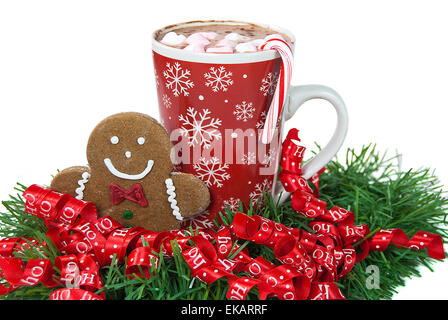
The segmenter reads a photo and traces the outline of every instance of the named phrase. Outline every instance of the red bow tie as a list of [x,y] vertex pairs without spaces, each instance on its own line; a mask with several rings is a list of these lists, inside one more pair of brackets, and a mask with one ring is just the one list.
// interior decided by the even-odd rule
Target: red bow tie
[[148,203],[144,195],[142,186],[139,184],[135,184],[128,190],[122,188],[117,185],[112,183],[110,186],[111,196],[111,200],[113,205],[117,205],[126,199],[138,203],[142,207],[147,207]]

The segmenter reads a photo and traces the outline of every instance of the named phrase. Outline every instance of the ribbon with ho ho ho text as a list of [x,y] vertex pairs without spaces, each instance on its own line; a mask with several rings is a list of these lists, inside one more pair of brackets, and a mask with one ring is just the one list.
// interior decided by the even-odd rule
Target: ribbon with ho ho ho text
[[[33,185],[24,192],[26,212],[42,219],[48,227],[47,237],[52,240],[54,246],[60,253],[53,262],[47,254],[47,244],[27,239],[12,238],[0,240],[0,266],[4,285],[0,286],[0,295],[8,293],[22,286],[33,286],[39,284],[56,289],[48,297],[53,300],[93,300],[105,298],[103,283],[99,271],[101,267],[110,265],[113,260],[118,264],[126,264],[126,275],[131,278],[136,277],[151,278],[157,269],[159,257],[152,252],[162,252],[165,257],[172,258],[175,252],[180,252],[191,270],[191,275],[208,284],[212,283],[220,278],[226,278],[229,284],[227,299],[245,299],[248,293],[253,287],[257,287],[261,299],[273,296],[283,299],[309,299],[322,296],[323,289],[326,293],[323,298],[338,299],[343,298],[336,284],[329,282],[336,274],[334,266],[326,265],[319,273],[308,251],[318,249],[323,252],[324,248],[320,245],[316,246],[312,235],[258,216],[250,217],[241,213],[237,214],[231,226],[224,226],[219,230],[205,229],[194,233],[187,230],[179,230],[156,232],[137,227],[127,229],[108,217],[97,218],[95,207],[85,202],[40,186]],[[245,248],[234,257],[228,256],[240,246],[235,243],[240,238],[273,247],[281,264],[277,265],[261,257],[251,258]],[[15,256],[28,245],[41,250],[43,259],[28,259],[24,256]],[[303,240],[306,249],[302,249],[296,241]],[[250,276],[238,275],[242,271],[248,272]],[[282,241],[284,235],[293,236]],[[322,278],[326,274],[331,272],[331,276]],[[311,280],[319,274],[319,279]],[[294,258],[300,253],[300,259]]]
[[[293,193],[291,204],[297,213],[313,219],[308,225],[314,232],[289,227],[261,216],[236,213],[230,226],[223,226],[218,230],[206,229],[195,232],[188,230],[179,230],[156,232],[137,227],[127,229],[109,217],[98,218],[94,205],[36,185],[31,186],[24,193],[26,212],[44,220],[48,230],[46,234],[60,254],[53,262],[47,255],[46,243],[26,238],[7,238],[0,240],[0,267],[3,281],[0,287],[0,295],[6,294],[22,286],[33,286],[39,284],[57,289],[48,298],[56,300],[85,300],[104,299],[103,283],[99,271],[101,267],[110,265],[114,261],[118,264],[126,264],[125,272],[128,277],[152,277],[159,265],[157,252],[162,252],[164,257],[171,258],[175,252],[180,252],[191,270],[191,275],[209,285],[221,278],[227,279],[229,287],[226,298],[244,300],[251,289],[257,286],[260,299],[275,297],[283,299],[345,299],[336,282],[350,272],[356,262],[360,262],[372,251],[383,251],[392,244],[397,247],[419,250],[427,249],[430,257],[437,259],[444,259],[443,240],[440,235],[419,231],[410,239],[399,229],[381,229],[370,238],[370,231],[367,225],[354,225],[354,213],[336,206],[328,210],[324,201],[318,199],[318,187],[313,191],[301,176],[304,148],[299,145],[298,129],[291,129],[282,147],[282,171],[279,178],[287,191]],[[236,243],[238,238],[271,248],[279,265],[260,256],[252,258],[247,249]],[[44,259],[28,259],[20,253],[30,246],[38,249]],[[312,178],[312,183],[317,187],[318,176]],[[354,249],[358,243],[360,248],[359,253]]]
[[302,164],[304,156],[305,148],[299,145],[300,140],[297,129],[291,129],[282,145],[281,164],[282,170],[279,177],[286,191],[291,193],[291,206],[298,214],[314,220],[308,225],[318,234],[324,234],[330,237],[338,243],[348,246],[361,241],[362,252],[357,255],[357,261],[363,260],[370,251],[384,251],[391,244],[399,248],[407,248],[417,250],[427,249],[429,257],[436,259],[445,259],[442,236],[421,230],[409,239],[402,229],[380,229],[368,240],[367,235],[371,233],[368,225],[354,225],[355,219],[355,213],[337,206],[327,210],[327,203],[318,198],[319,194],[318,184],[320,172],[310,179],[316,187],[313,192],[307,182],[302,176]]

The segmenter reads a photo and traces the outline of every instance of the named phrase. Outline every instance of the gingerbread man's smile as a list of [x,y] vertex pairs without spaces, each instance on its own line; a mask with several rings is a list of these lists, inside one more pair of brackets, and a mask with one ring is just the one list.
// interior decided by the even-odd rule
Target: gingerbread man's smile
[[105,164],[110,173],[119,178],[129,180],[138,180],[142,179],[151,172],[154,162],[153,160],[148,160],[146,168],[141,172],[142,173],[132,175],[121,172],[115,168],[110,158],[105,158],[104,161]]

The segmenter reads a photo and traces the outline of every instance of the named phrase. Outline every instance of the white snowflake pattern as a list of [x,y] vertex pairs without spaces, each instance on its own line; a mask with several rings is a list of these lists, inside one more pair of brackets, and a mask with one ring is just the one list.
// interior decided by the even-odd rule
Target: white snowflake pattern
[[222,123],[220,119],[211,118],[210,116],[211,112],[207,109],[203,109],[201,113],[194,109],[194,107],[188,107],[186,116],[180,114],[179,119],[183,124],[180,130],[183,136],[187,137],[189,140],[187,145],[192,146],[199,144],[205,148],[209,148],[211,143],[213,139],[221,140],[221,134],[218,129],[221,124]]
[[263,198],[263,193],[270,193],[271,191],[271,183],[267,180],[269,179],[264,179],[262,183],[258,183],[256,184],[254,189],[250,194],[249,196],[251,200],[256,201],[262,198]]
[[208,211],[204,211],[204,212],[191,218],[184,219],[181,224],[181,228],[189,229],[190,227],[194,230],[201,229],[205,229],[212,228],[214,225],[212,221],[210,220]]
[[162,103],[164,107],[168,109],[171,108],[172,104],[171,99],[167,94],[164,94],[162,97]]
[[262,79],[260,89],[264,96],[271,95],[273,95],[275,91],[278,81],[279,73],[277,73],[269,72],[267,76]]
[[228,208],[231,212],[236,213],[239,209],[239,205],[241,200],[238,198],[234,198],[232,197],[228,199],[223,201],[222,209],[224,209]]
[[256,127],[258,129],[264,128],[263,127],[266,120],[267,115],[266,111],[264,111],[261,113],[261,117],[259,121],[257,122]]
[[193,81],[190,80],[189,77],[191,74],[189,70],[187,69],[184,70],[181,66],[179,62],[176,62],[172,65],[169,63],[166,64],[167,69],[162,73],[167,81],[166,83],[166,87],[172,90],[173,95],[177,97],[181,94],[185,96],[189,95],[188,89],[191,89],[194,85]]
[[253,118],[253,112],[256,110],[254,106],[253,108],[252,102],[248,102],[244,101],[240,104],[235,105],[235,110],[233,113],[236,117],[237,120],[242,120],[243,122],[247,122],[247,120]]
[[211,87],[214,92],[217,92],[221,90],[224,92],[228,90],[229,86],[233,85],[233,80],[231,79],[232,73],[231,71],[226,71],[225,66],[221,66],[217,68],[213,67],[210,67],[210,72],[204,74],[204,76],[206,80],[205,84],[207,87]]
[[256,157],[255,153],[251,152],[247,152],[249,153],[243,155],[241,160],[243,164],[248,164],[248,165],[257,163],[256,162]]
[[158,72],[155,70],[155,77],[156,87],[158,88],[160,84],[160,81]]
[[[260,119],[256,124],[256,128],[258,129],[262,129],[264,126],[267,116],[266,110],[261,113]],[[278,129],[280,127],[281,119],[279,118],[276,125],[276,129]]]
[[266,155],[265,154],[262,163],[266,167],[270,167],[274,164],[277,159],[277,152],[276,148],[271,148]]
[[223,182],[230,179],[230,174],[226,171],[229,167],[228,163],[223,165],[217,157],[213,157],[208,160],[203,157],[199,159],[199,162],[194,164],[193,167],[197,176],[210,187],[214,185],[219,188],[223,186]]

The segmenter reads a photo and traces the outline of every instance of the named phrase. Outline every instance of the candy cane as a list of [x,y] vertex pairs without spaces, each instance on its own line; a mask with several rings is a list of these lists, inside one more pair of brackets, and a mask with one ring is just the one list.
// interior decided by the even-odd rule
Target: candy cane
[[276,124],[281,113],[291,81],[293,65],[293,53],[289,44],[282,38],[277,35],[273,35],[266,37],[266,42],[260,46],[260,50],[275,50],[281,55],[282,63],[278,83],[268,112],[264,126],[262,130],[260,140],[261,138],[262,143],[266,144],[271,142],[275,131]]

